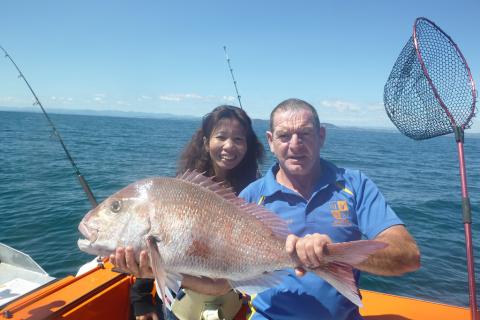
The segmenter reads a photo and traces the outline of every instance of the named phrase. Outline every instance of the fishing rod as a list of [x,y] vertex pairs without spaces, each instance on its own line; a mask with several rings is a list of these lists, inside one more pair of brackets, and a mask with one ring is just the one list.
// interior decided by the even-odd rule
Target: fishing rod
[[[230,60],[227,53],[226,46],[223,46],[227,63],[231,74],[236,92],[240,107],[243,111],[243,109],[240,98],[241,97],[239,94],[237,86],[237,83],[234,77],[233,70],[231,67]],[[260,170],[257,166],[257,175],[258,177],[262,177],[262,175]]]
[[59,132],[54,124],[48,115],[36,94],[23,74],[17,65],[12,58],[4,48],[0,45],[0,49],[2,49],[5,54],[5,57],[9,59],[19,73],[19,78],[22,78],[35,98],[33,105],[39,105],[50,126],[52,127],[54,136],[57,137],[65,153],[73,168],[82,187],[85,192],[92,207],[96,207],[98,204],[87,182],[82,175],[79,170],[76,164],[68,150]]
[[226,46],[223,46],[227,63],[231,74],[235,89],[235,90],[237,94],[237,98],[239,102],[240,108],[243,109],[241,101],[241,97],[238,90],[237,85],[237,83],[234,77],[233,70],[231,67],[230,60],[227,53]]

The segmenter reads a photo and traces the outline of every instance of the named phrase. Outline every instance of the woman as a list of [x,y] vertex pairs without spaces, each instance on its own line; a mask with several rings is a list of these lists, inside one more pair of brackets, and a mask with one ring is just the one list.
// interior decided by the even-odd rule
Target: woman
[[203,118],[202,124],[185,148],[179,162],[179,169],[177,173],[181,174],[187,170],[195,169],[200,172],[204,172],[208,176],[214,176],[216,180],[226,182],[237,194],[245,187],[257,178],[258,164],[263,158],[263,147],[253,130],[250,118],[241,108],[223,105],[216,108]]
[[[226,186],[231,187],[236,194],[257,178],[259,162],[263,159],[264,149],[253,130],[251,120],[243,110],[235,106],[221,105],[203,117],[202,126],[198,129],[184,149],[179,161],[178,171],[179,175],[187,170],[195,170],[202,172],[218,181],[223,181]],[[187,309],[195,309],[191,302],[202,304],[203,295],[218,296],[214,301],[224,301],[228,304],[231,299],[238,299],[238,295],[233,293],[227,281],[220,279],[208,279],[188,276],[184,276],[182,283],[182,300],[176,299],[172,308],[178,316]],[[138,279],[132,287],[131,296],[134,312],[137,320],[152,319],[157,319],[153,306],[150,293],[153,286],[153,279]],[[133,253],[127,252],[126,258],[124,249],[119,248],[116,255],[111,257],[111,261],[118,264],[118,267],[140,276],[151,275],[148,266],[147,252],[141,252],[139,265],[132,261]],[[189,305],[183,306],[188,300]]]

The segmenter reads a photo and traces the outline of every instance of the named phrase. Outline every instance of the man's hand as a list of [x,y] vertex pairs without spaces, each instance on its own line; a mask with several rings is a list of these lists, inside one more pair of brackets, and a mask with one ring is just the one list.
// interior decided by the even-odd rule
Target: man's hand
[[133,275],[138,278],[154,278],[153,272],[150,266],[149,258],[147,252],[143,250],[140,254],[139,263],[136,261],[133,249],[132,247],[122,248],[124,247],[120,247],[116,249],[115,254],[110,255],[110,262],[115,265],[116,268],[123,272],[129,273]]
[[[326,254],[326,245],[333,242],[328,235],[316,233],[312,235],[308,234],[301,238],[291,234],[287,237],[286,244],[286,251],[292,256],[297,258],[302,266],[309,268],[316,268],[324,264],[323,262],[323,258]],[[302,276],[307,272],[301,267],[297,267],[295,270],[297,276]]]

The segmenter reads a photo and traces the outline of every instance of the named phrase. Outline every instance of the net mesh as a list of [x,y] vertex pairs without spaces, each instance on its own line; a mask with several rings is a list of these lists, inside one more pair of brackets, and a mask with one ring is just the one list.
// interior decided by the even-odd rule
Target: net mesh
[[[418,56],[414,44],[414,35],[410,38],[402,50],[391,72],[384,89],[384,103],[388,116],[401,132],[407,136],[417,140],[426,139],[454,132],[455,126],[460,126],[465,129],[470,127],[475,108],[475,93],[474,84],[467,65],[463,57],[450,38],[431,22],[423,18],[416,19],[415,32],[419,52]],[[422,69],[422,59],[426,70]],[[431,78],[430,84],[426,74]],[[440,101],[442,101],[447,110],[442,105]],[[436,90],[438,98],[434,95]]]

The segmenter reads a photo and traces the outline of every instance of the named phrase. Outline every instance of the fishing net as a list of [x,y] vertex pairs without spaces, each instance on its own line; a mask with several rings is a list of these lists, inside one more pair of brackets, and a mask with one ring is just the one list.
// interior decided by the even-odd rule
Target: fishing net
[[388,116],[401,132],[412,139],[420,140],[455,132],[455,127],[469,128],[475,112],[476,95],[475,86],[468,66],[465,59],[457,46],[450,37],[431,21],[425,18],[419,18],[415,20],[413,34],[404,47],[396,61],[384,89],[384,104]]

